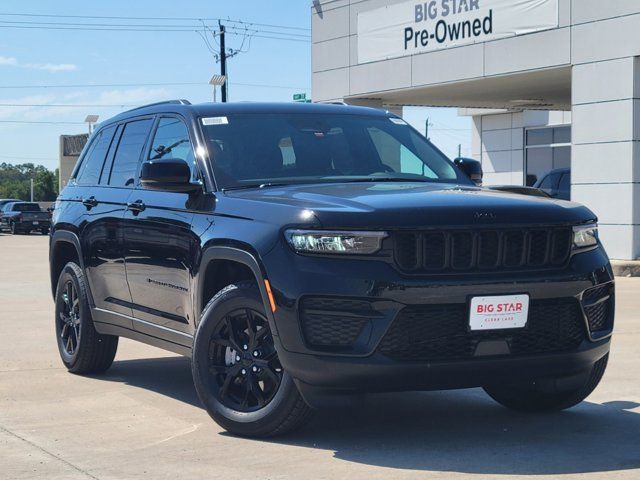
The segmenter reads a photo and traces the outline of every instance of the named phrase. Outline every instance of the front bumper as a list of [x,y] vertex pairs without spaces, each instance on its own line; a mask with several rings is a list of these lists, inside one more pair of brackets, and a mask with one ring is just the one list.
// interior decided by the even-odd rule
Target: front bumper
[[[275,315],[279,356],[284,368],[298,381],[301,388],[356,392],[458,388],[472,387],[516,379],[569,376],[586,370],[609,351],[608,335],[591,336],[581,300],[583,292],[602,284],[612,284],[613,276],[606,253],[600,248],[573,256],[566,268],[558,271],[463,275],[408,276],[400,273],[388,263],[368,260],[301,256],[295,254],[285,245],[279,245],[262,258],[278,305]],[[542,353],[514,355],[488,351],[472,354],[467,358],[429,358],[421,361],[399,360],[382,354],[379,346],[400,312],[406,307],[432,305],[467,305],[470,297],[478,295],[503,295],[527,293],[533,302],[551,302],[557,299],[574,299],[584,325],[584,336],[567,351],[550,351]],[[311,344],[300,321],[301,302],[308,297],[363,300],[370,303],[376,314],[356,341],[345,347],[327,348]]]

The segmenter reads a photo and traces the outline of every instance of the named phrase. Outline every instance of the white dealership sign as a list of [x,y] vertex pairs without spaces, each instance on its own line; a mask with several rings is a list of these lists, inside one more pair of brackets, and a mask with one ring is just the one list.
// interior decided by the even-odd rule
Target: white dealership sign
[[362,63],[409,55],[451,47],[514,36],[558,27],[558,0],[429,0],[403,2],[368,11],[360,12],[357,17],[358,45],[358,63]]

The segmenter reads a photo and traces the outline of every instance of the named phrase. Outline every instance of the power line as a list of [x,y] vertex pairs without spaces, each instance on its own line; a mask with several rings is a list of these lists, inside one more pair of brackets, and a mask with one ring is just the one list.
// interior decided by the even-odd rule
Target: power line
[[[103,84],[86,84],[42,85],[0,85],[0,89],[15,89],[48,88],[102,88],[139,87],[174,86],[209,86],[209,83],[199,82],[165,82],[163,83],[125,83]],[[309,87],[296,86],[290,85],[279,85],[254,83],[228,82],[232,85],[258,87],[270,88],[308,90]]]
[[[190,33],[197,32],[197,29],[181,29],[133,28],[99,28],[77,27],[51,27],[37,26],[15,25],[0,25],[0,28],[12,28],[34,30],[68,30],[82,32],[82,31],[97,32],[156,32],[165,33],[172,32],[183,33],[187,32]],[[291,42],[308,43],[311,41],[299,38],[278,37],[270,35],[253,35],[254,37],[272,40],[282,40]],[[242,35],[242,34],[234,32],[229,32],[230,35]]]
[[130,108],[137,107],[140,105],[130,104],[22,104],[4,103],[0,103],[0,107],[6,107],[10,108],[17,107],[34,107],[43,108],[47,107],[64,108],[99,108],[104,107],[108,108],[125,107]]
[[236,24],[262,26],[262,27],[288,29],[302,31],[310,31],[310,28],[284,25],[269,24],[252,22],[248,22],[240,20],[227,19],[212,17],[135,17],[113,16],[99,16],[77,15],[45,14],[17,13],[0,13],[0,16],[38,17],[45,18],[72,18],[93,19],[126,20],[151,20],[174,21],[210,21],[214,22],[223,21]]
[[0,158],[14,159],[25,160],[41,160],[52,161],[56,161],[58,160],[52,157],[36,157],[16,155],[0,155]]
[[[136,24],[96,23],[55,22],[12,21],[0,20],[0,27],[4,26],[11,27],[34,26],[42,26],[42,28],[67,27],[96,28],[96,30],[113,28],[118,29],[140,29],[147,32],[149,29],[161,31],[189,31],[202,29],[204,25],[182,25],[160,24]],[[286,37],[309,39],[311,35],[274,30],[254,29],[250,29],[257,33],[261,33]],[[244,31],[248,30],[249,23],[243,27],[231,26],[228,28]]]
[[[29,29],[52,30],[81,31],[115,31],[138,32],[159,32],[161,33],[176,32],[180,33],[185,32],[193,33],[198,31],[198,29],[170,29],[140,28],[105,28],[101,27],[97,28],[83,27],[69,27],[47,26],[6,25],[0,25],[0,28],[11,29]],[[277,40],[296,42],[307,43],[311,40],[305,39],[282,37],[267,35],[253,35],[254,37],[259,38]],[[229,32],[229,34],[238,35],[243,35],[235,32]]]
[[0,123],[7,124],[39,124],[62,125],[82,125],[86,126],[86,123],[82,122],[58,121],[29,121],[23,120],[25,121],[17,120],[0,120]]

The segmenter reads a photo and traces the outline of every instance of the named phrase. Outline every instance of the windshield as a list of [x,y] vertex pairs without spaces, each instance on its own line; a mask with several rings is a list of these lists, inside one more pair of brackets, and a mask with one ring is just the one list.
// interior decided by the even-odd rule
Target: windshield
[[41,211],[39,205],[35,203],[20,203],[18,204],[14,204],[12,209],[13,211],[22,212],[39,212]]
[[444,154],[399,118],[343,114],[235,114],[233,115],[202,118],[201,122],[216,180],[220,189],[225,189],[277,184],[355,181],[421,181],[471,184],[469,180],[462,176]]

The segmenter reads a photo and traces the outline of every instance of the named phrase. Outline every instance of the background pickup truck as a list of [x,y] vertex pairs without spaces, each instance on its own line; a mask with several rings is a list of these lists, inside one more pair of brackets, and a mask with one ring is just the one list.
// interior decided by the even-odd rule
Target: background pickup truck
[[15,202],[11,203],[7,203],[0,212],[0,230],[10,230],[12,234],[29,233],[32,231],[39,231],[44,234],[48,234],[50,227],[50,216],[49,212],[44,212],[37,203],[23,202]]

